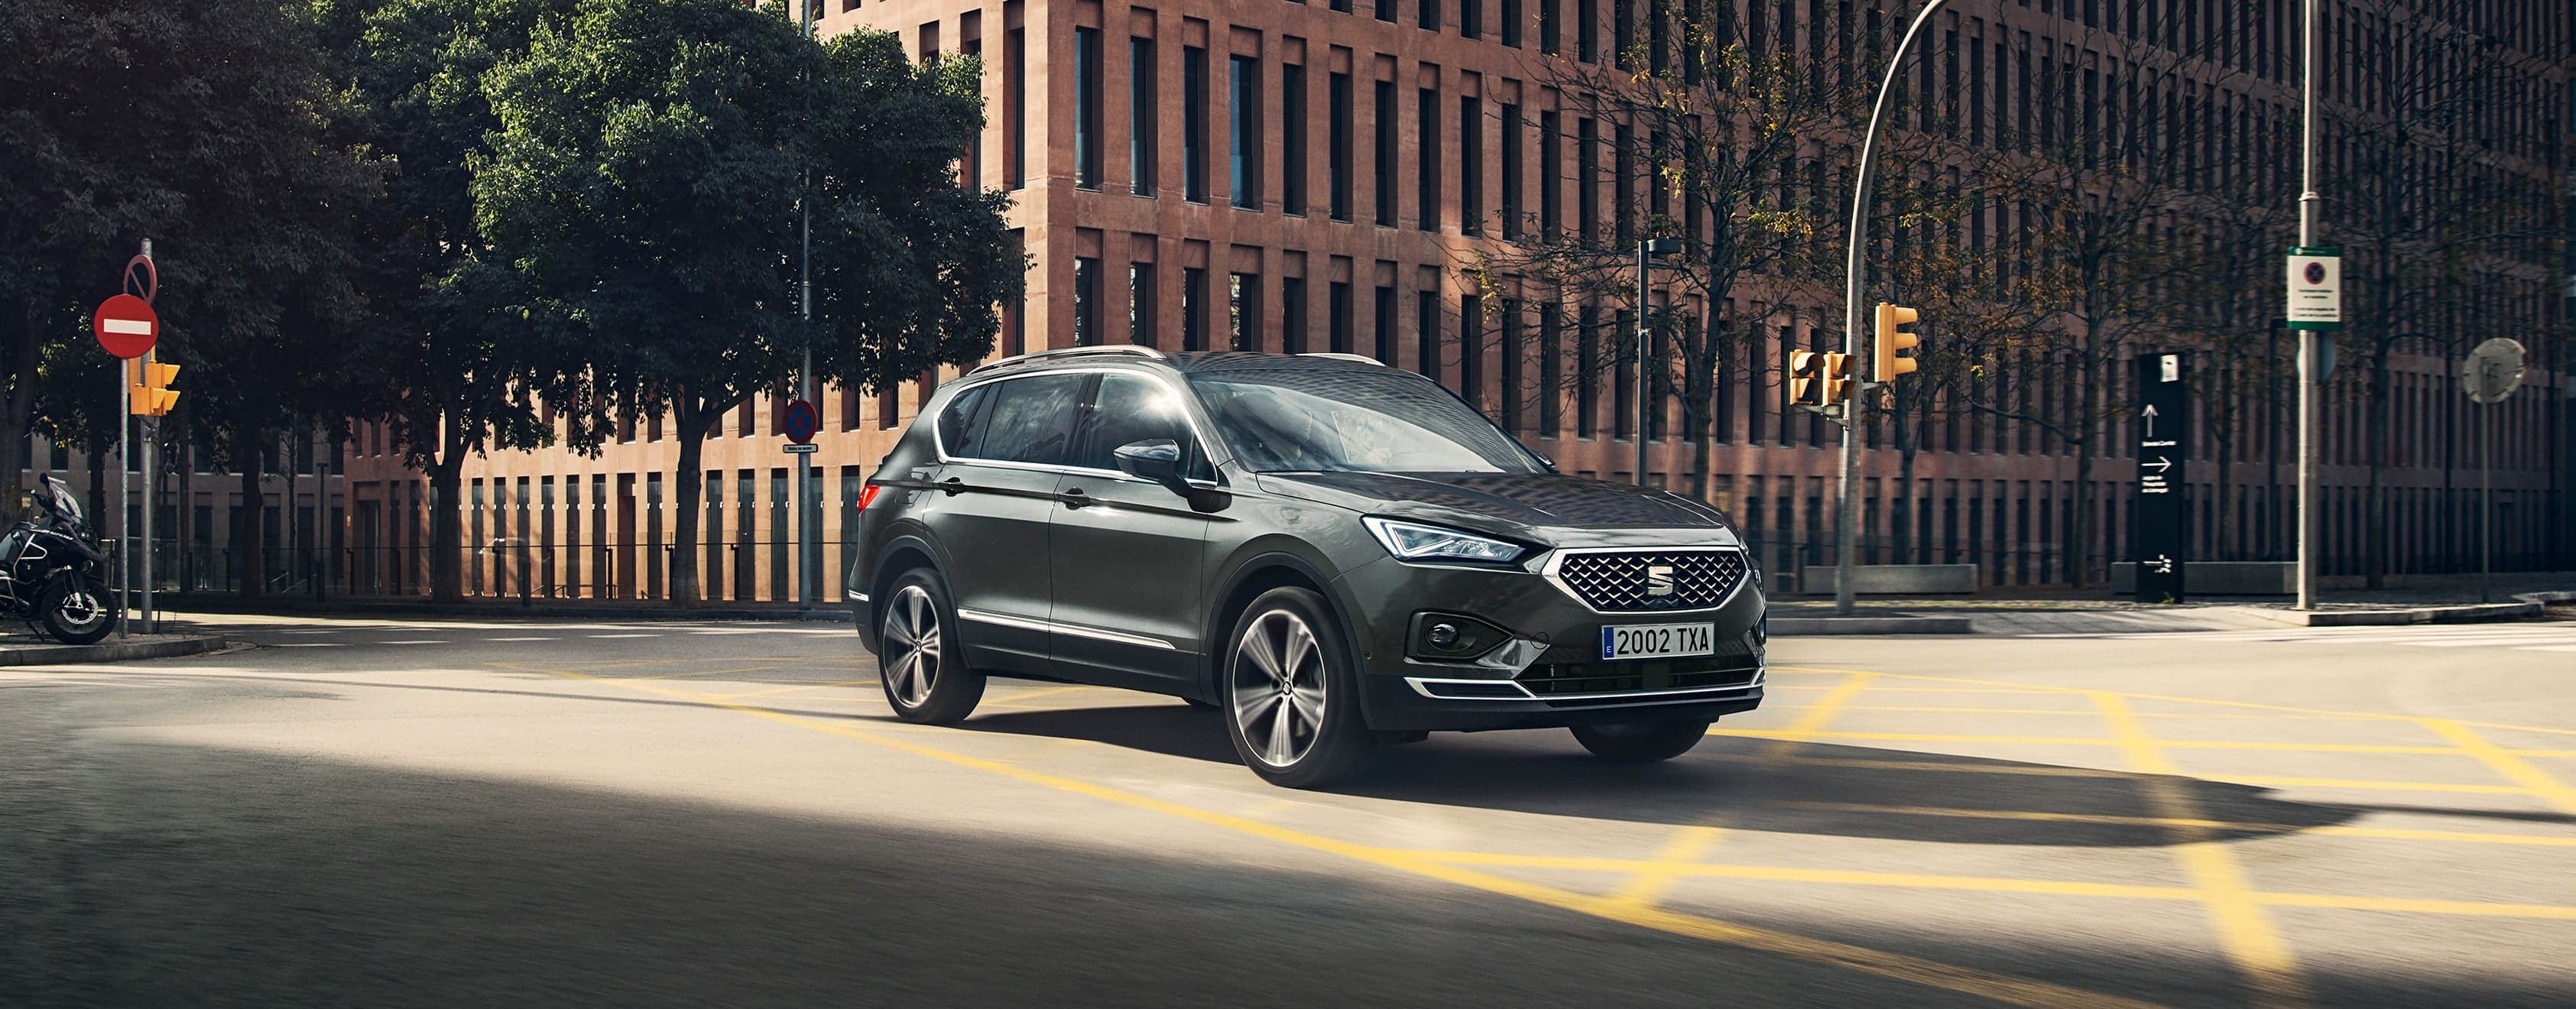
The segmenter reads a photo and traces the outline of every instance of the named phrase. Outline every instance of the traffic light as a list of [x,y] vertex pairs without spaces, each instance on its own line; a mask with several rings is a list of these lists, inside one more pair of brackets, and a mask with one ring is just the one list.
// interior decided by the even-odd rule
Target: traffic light
[[1901,329],[1916,322],[1920,317],[1919,310],[1880,302],[1876,311],[1875,367],[1872,380],[1881,383],[1893,382],[1898,376],[1916,371],[1919,364],[1913,356],[1899,356],[1900,351],[1909,350],[1919,345],[1919,335]]
[[129,382],[130,413],[139,416],[163,417],[172,410],[180,394],[168,388],[181,366],[158,363],[148,356],[136,360],[141,373],[139,382]]
[[1789,358],[1787,373],[1791,403],[1795,405],[1821,404],[1821,400],[1815,399],[1823,366],[1822,355],[1811,351],[1792,351]]
[[1825,405],[1848,402],[1852,383],[1850,355],[1839,353],[1827,353],[1822,355],[1824,359],[1822,384]]

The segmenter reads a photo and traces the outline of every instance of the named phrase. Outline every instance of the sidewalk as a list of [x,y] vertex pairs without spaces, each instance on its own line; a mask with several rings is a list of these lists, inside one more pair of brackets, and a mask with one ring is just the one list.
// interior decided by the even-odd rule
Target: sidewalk
[[[2286,626],[2348,626],[2533,619],[2576,619],[2576,572],[2495,574],[2492,604],[2480,604],[2477,576],[2394,576],[2388,589],[2365,590],[2359,578],[2326,579],[2315,612],[2296,611],[2288,597],[2206,597],[2180,605],[2146,604],[2107,595],[2107,590],[2034,589],[1965,596],[1909,598],[1864,597],[1855,608],[1855,616],[1969,617],[1975,633],[2013,635],[2262,629]],[[1825,617],[1833,613],[1831,599],[1788,597],[1772,601],[1772,619]],[[1904,633],[1899,631],[1859,631],[1863,633]]]
[[840,602],[813,604],[753,602],[708,602],[694,608],[676,608],[665,601],[645,600],[532,599],[525,601],[481,597],[454,604],[434,604],[421,597],[389,598],[325,597],[273,595],[248,600],[222,593],[156,593],[155,611],[165,618],[190,614],[357,615],[420,618],[483,617],[529,617],[613,620],[800,620],[844,622],[852,619],[850,605]]
[[83,664],[185,656],[222,650],[230,643],[219,636],[196,634],[165,634],[122,636],[112,635],[96,644],[84,646],[62,644],[47,636],[24,634],[0,635],[0,666],[55,665]]

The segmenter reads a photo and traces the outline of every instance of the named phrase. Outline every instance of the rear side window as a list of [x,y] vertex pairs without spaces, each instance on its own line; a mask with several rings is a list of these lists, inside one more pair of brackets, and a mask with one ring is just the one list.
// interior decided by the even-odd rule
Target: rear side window
[[[1063,465],[1070,456],[1070,440],[1075,427],[1076,407],[1089,373],[1040,375],[1013,379],[987,386],[992,403],[983,409],[982,440],[973,457],[997,461]],[[952,448],[952,455],[963,455]]]
[[991,385],[980,385],[968,389],[952,398],[938,417],[937,430],[941,445],[950,456],[966,458],[982,455],[985,409],[991,401]]

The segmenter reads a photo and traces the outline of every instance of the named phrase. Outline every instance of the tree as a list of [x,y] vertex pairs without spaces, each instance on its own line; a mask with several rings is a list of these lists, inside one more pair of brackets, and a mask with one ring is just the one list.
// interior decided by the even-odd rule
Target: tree
[[[357,356],[369,366],[355,378],[366,398],[352,414],[384,423],[408,463],[426,474],[431,491],[431,592],[437,602],[462,598],[462,470],[467,460],[490,450],[526,450],[550,444],[556,429],[541,416],[539,403],[577,404],[591,397],[572,351],[553,339],[562,329],[532,324],[518,312],[518,275],[493,259],[476,226],[472,161],[489,155],[488,138],[503,128],[482,85],[492,67],[524,53],[536,25],[566,15],[572,0],[320,0],[313,12],[323,40],[363,117],[356,131],[390,163],[385,197],[370,212],[368,279],[375,316],[364,329]],[[589,414],[575,408],[566,432],[576,448],[596,448],[599,426],[578,422]]]
[[[621,408],[670,413],[675,423],[677,511],[669,596],[681,607],[699,600],[696,545],[702,438],[723,415],[784,384],[802,349],[812,347],[818,378],[873,391],[938,365],[974,362],[989,352],[999,325],[996,303],[1018,294],[1022,264],[1005,253],[1004,196],[959,188],[955,163],[982,124],[976,61],[957,58],[915,67],[891,33],[853,32],[820,44],[802,34],[777,6],[754,12],[731,0],[582,0],[561,24],[538,24],[525,54],[501,62],[484,84],[501,126],[489,154],[473,159],[477,229],[526,286],[531,323],[560,327],[587,349],[588,374]],[[799,317],[799,196],[811,206],[814,297],[810,324]]]

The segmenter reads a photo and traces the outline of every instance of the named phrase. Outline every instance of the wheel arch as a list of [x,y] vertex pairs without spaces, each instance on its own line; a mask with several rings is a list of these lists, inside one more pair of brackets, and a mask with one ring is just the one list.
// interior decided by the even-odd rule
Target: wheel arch
[[1324,599],[1352,656],[1365,656],[1351,607],[1316,563],[1295,554],[1276,550],[1252,555],[1236,565],[1218,593],[1207,617],[1205,660],[1197,687],[1205,692],[1205,701],[1222,702],[1220,679],[1227,654],[1228,636],[1233,624],[1254,599],[1273,589],[1284,587],[1306,588]]

